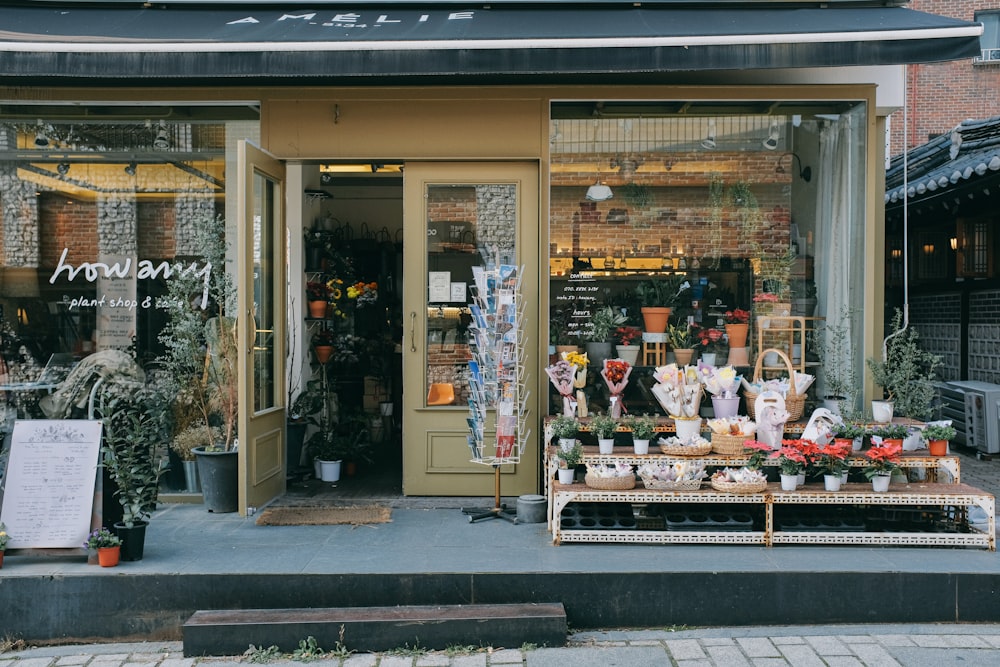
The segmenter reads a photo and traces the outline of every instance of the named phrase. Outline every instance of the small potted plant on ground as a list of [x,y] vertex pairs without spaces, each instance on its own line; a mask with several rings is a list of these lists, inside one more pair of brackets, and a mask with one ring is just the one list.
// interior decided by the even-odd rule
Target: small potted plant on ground
[[103,527],[89,534],[87,541],[82,545],[89,550],[96,550],[98,555],[98,562],[103,567],[112,567],[118,565],[120,558],[120,551],[122,540],[116,535]]
[[624,420],[625,426],[631,431],[633,440],[634,454],[644,455],[648,453],[649,441],[653,436],[655,432],[655,421],[650,415],[631,415]]
[[901,311],[897,309],[891,324],[893,333],[886,337],[881,359],[868,358],[866,362],[874,381],[884,392],[884,400],[873,400],[872,409],[875,420],[882,423],[890,421],[894,414],[924,421],[931,415],[931,407],[936,394],[934,383],[936,371],[942,363],[940,357],[924,350],[918,345],[919,336],[915,329],[903,325]]
[[869,462],[864,469],[864,474],[872,483],[874,492],[887,492],[890,483],[892,474],[900,468],[899,463],[902,447],[901,441],[891,440],[885,440],[872,446],[865,454]]
[[598,440],[599,450],[600,454],[611,454],[613,451],[614,441],[614,437],[618,427],[618,420],[608,415],[600,414],[593,417],[589,424],[590,431],[594,433]]
[[560,484],[573,484],[575,472],[575,467],[582,462],[583,456],[583,452],[581,444],[575,441],[573,446],[568,450],[560,448],[556,453],[558,464],[558,478]]
[[553,421],[551,425],[554,435],[559,441],[560,448],[564,450],[572,449],[576,441],[576,437],[581,427],[580,422],[574,417],[563,415],[559,415]]
[[952,426],[945,424],[932,423],[925,427],[921,433],[922,439],[928,444],[929,452],[932,456],[943,456],[947,455],[948,449],[948,443],[956,436],[957,432]]

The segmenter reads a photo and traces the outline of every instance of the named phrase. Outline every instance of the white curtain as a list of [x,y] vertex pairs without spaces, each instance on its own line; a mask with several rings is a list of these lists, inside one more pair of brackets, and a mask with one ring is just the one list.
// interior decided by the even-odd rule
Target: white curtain
[[[858,354],[855,342],[860,340],[862,322],[860,315],[864,265],[865,175],[865,133],[866,121],[864,104],[826,121],[820,132],[820,153],[817,173],[816,250],[815,264],[818,302],[816,314],[831,323],[844,324],[842,316],[852,314],[847,332],[847,345],[842,359],[824,359],[827,364],[841,363],[841,368],[853,368],[859,383],[863,375],[863,361]],[[823,381],[820,377],[820,394],[824,393]]]

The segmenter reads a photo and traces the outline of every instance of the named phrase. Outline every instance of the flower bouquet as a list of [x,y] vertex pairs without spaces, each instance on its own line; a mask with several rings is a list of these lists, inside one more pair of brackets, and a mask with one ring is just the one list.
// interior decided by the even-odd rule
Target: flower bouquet
[[686,438],[681,438],[677,436],[672,436],[665,438],[661,437],[658,441],[659,447],[663,454],[674,456],[702,456],[711,452],[711,443],[699,435]]
[[545,371],[556,390],[563,399],[563,415],[568,416],[573,416],[576,414],[577,404],[573,397],[574,382],[576,374],[576,367],[567,361],[561,360],[554,364],[545,368]]
[[732,417],[737,416],[740,398],[738,392],[742,378],[732,365],[717,367],[699,364],[698,371],[702,383],[707,391],[711,394],[714,413],[716,417]]
[[739,416],[735,417],[710,419],[707,424],[711,432],[712,451],[722,455],[736,456],[744,454],[744,446],[747,441],[753,441],[757,426],[755,422],[746,417]]
[[670,364],[666,366],[655,368],[654,377],[657,383],[651,388],[654,396],[665,411],[670,417],[692,418],[697,417],[703,392],[703,388],[696,369],[692,367],[679,367],[675,364]]
[[674,463],[656,462],[646,462],[638,468],[638,474],[647,489],[672,490],[697,490],[701,485],[703,480],[707,475],[704,462],[698,461],[684,461]]
[[609,412],[610,416],[616,419],[620,417],[624,407],[621,399],[633,367],[626,361],[619,359],[606,359],[603,363],[603,368],[600,374],[605,381],[611,394]]
[[347,287],[347,297],[356,301],[358,307],[363,307],[366,305],[376,303],[378,298],[378,287],[377,282],[358,282]]
[[574,386],[581,389],[586,385],[587,373],[587,367],[589,364],[589,359],[587,353],[571,352],[562,352],[562,359],[572,365],[575,373]]
[[760,493],[767,488],[767,481],[766,474],[759,470],[744,467],[736,469],[726,467],[716,472],[711,478],[711,484],[714,489],[725,492],[740,494]]
[[587,464],[587,470],[585,482],[588,487],[604,490],[627,490],[635,487],[635,475],[630,464],[620,462],[613,465],[595,464]]

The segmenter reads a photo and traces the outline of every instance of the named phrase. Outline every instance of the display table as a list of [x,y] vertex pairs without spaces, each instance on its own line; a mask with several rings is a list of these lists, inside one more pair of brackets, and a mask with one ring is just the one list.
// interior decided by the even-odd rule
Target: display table
[[[779,484],[769,484],[765,492],[746,495],[718,492],[707,485],[696,491],[663,491],[640,488],[622,491],[595,490],[579,483],[563,485],[553,481],[551,499],[553,514],[551,527],[554,545],[568,542],[689,543],[752,544],[840,544],[962,546],[995,549],[995,501],[991,494],[963,484],[901,484],[891,486],[888,492],[874,493],[869,484],[846,484],[839,492],[826,492],[819,483],[790,492],[781,491]],[[851,509],[849,520],[824,519],[811,522],[795,518],[789,509],[824,506]],[[612,511],[603,519],[599,509],[607,503],[613,507],[642,505],[645,511],[632,526],[615,518]],[[976,506],[987,515],[987,525],[980,531],[965,525],[966,511]],[[899,521],[897,514],[906,509],[911,516],[936,517],[930,530],[916,529],[916,521]],[[593,516],[563,516],[576,503],[575,512],[593,511]],[[692,520],[692,507],[704,508],[703,521]],[[741,508],[745,513],[734,514],[724,511],[725,506]]]

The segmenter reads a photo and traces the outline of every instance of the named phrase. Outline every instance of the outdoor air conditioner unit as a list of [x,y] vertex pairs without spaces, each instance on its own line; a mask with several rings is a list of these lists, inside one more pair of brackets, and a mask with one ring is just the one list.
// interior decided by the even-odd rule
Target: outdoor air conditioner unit
[[1000,385],[976,381],[953,381],[941,384],[938,388],[941,400],[940,411],[942,419],[950,419],[957,431],[956,441],[969,447],[975,448],[981,454],[1000,454]]

